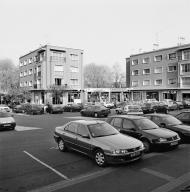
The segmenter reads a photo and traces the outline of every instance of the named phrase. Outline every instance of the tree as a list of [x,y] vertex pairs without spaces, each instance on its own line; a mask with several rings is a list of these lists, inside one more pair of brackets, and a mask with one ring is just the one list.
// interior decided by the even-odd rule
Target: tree
[[102,66],[94,64],[95,63],[91,63],[87,65],[86,65],[84,69],[84,81],[85,87],[99,88],[103,87],[110,87],[111,76],[111,72],[110,68],[106,66]]
[[122,83],[124,83],[125,77],[125,73],[122,69],[120,64],[119,63],[115,63],[113,66],[112,72],[113,82],[113,86],[116,88],[118,88],[122,86]]

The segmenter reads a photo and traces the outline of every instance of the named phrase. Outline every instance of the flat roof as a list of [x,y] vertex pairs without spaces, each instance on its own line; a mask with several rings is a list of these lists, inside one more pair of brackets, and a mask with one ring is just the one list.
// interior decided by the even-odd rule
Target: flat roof
[[136,54],[131,54],[130,57],[126,57],[126,59],[130,59],[129,58],[134,56],[143,55],[151,53],[163,51],[173,49],[184,49],[189,47],[190,49],[190,44],[182,44],[184,45],[179,45],[171,47],[163,48],[155,50],[145,52]]

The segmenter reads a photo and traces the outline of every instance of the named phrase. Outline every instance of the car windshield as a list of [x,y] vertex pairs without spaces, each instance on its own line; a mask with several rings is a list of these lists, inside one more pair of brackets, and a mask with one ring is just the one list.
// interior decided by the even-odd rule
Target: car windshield
[[11,115],[7,113],[0,112],[0,118],[11,117]]
[[135,120],[135,123],[140,130],[148,130],[155,129],[159,128],[155,123],[150,120],[146,118],[142,118],[142,119]]
[[182,124],[182,122],[176,118],[172,116],[170,116],[163,118],[162,124],[163,123],[165,123],[167,125],[177,125]]
[[113,127],[107,123],[106,122],[104,123],[99,123],[88,125],[89,130],[93,138],[94,137],[101,137],[113,135],[119,134],[119,132]]

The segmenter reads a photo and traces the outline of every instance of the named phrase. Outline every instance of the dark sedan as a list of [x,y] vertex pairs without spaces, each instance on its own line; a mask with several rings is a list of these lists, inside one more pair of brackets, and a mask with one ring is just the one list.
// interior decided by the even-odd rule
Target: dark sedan
[[140,159],[142,157],[144,148],[142,142],[136,139],[127,136],[120,133],[113,127],[104,121],[95,121],[75,120],[77,121],[72,121],[62,126],[55,128],[54,138],[58,145],[59,151],[66,151],[67,149],[71,149],[80,152],[89,156],[93,158],[98,166],[104,166],[108,163],[121,163],[133,161]]
[[145,152],[149,152],[156,147],[173,147],[178,146],[180,138],[177,133],[174,132],[163,128],[159,128],[156,124],[148,119],[148,118],[140,116],[126,115],[115,115],[117,116],[112,116],[108,117],[107,122],[113,126],[117,129],[122,133],[129,135],[138,139],[142,141],[144,145],[145,149]]
[[165,103],[159,102],[155,102],[151,103],[144,103],[142,107],[141,107],[143,111],[144,114],[151,113],[155,113],[153,112],[159,113],[163,113],[167,114],[168,113],[168,109],[167,105],[163,104]]
[[190,142],[190,126],[183,124],[180,120],[175,117],[171,115],[165,114],[146,114],[145,116],[151,120],[159,126],[162,127],[169,129],[178,133],[181,138],[182,141],[185,142]]
[[81,111],[83,107],[82,108],[82,104],[69,103],[69,105],[68,103],[65,107],[64,105],[64,111],[67,112],[80,112]]
[[81,110],[81,112],[80,112],[82,116],[89,116],[96,117],[100,117],[102,116],[107,117],[110,112],[110,109],[107,108],[103,106],[95,105],[91,105],[93,106],[89,106]]
[[184,111],[182,112],[181,112],[175,116],[175,117],[185,124],[190,125],[190,111]]

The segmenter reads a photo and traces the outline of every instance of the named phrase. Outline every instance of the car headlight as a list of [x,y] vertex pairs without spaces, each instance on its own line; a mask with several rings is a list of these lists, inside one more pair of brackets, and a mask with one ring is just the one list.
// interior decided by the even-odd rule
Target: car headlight
[[116,149],[118,150],[114,150],[113,149],[112,154],[116,154],[114,155],[119,154],[124,154],[128,153],[128,151],[124,149]]
[[159,138],[158,141],[161,142],[166,142],[168,140],[164,138]]

